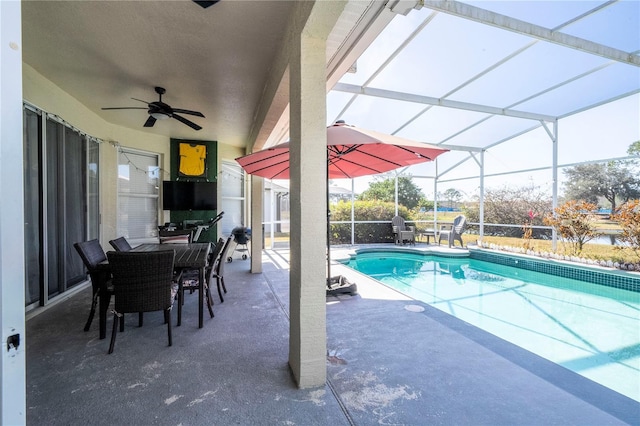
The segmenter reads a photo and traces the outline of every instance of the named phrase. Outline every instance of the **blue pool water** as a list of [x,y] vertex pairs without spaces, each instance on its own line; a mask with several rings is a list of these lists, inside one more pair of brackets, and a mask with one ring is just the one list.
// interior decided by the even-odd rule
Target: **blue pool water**
[[415,299],[419,300],[567,368],[640,402],[640,293],[520,269],[471,259],[455,259],[428,255],[378,252],[360,254],[349,262],[349,266]]

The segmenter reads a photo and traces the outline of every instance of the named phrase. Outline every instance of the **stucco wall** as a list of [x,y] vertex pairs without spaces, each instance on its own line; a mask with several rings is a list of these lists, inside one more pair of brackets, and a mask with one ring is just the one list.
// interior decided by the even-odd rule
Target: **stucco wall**
[[[92,136],[105,141],[100,147],[100,186],[101,242],[104,247],[109,240],[117,237],[116,221],[117,217],[117,145],[149,152],[161,154],[161,167],[166,170],[170,168],[169,155],[169,138],[151,134],[110,124],[88,109],[81,103],[40,74],[30,66],[23,64],[23,96],[25,101],[49,113],[54,114],[78,129]],[[159,222],[164,223],[163,211],[159,211]]]
[[[84,106],[84,105],[44,77],[31,67],[23,63],[23,96],[25,101],[49,113],[54,114],[76,128],[89,135],[105,141],[100,147],[100,182],[101,200],[100,204],[101,224],[101,242],[104,246],[111,239],[118,237],[116,224],[117,216],[117,145],[130,148],[160,154],[161,158],[161,167],[165,170],[170,171],[170,138],[111,124],[104,120]],[[221,170],[221,161],[234,159],[244,154],[244,149],[224,144],[223,140],[218,142],[217,169]],[[169,220],[168,212],[161,211],[159,213],[159,224]],[[162,180],[168,180],[170,176],[166,175]]]

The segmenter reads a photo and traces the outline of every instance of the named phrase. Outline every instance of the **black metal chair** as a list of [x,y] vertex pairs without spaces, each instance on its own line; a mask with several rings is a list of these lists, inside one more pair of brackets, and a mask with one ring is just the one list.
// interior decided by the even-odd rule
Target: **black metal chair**
[[94,317],[98,300],[100,300],[100,339],[106,338],[106,313],[110,302],[110,298],[113,293],[113,287],[110,280],[111,276],[110,268],[107,262],[107,257],[100,243],[97,239],[87,241],[74,243],[74,247],[80,256],[86,268],[91,280],[93,293],[92,294],[92,301],[89,316],[83,331],[89,331],[92,322]]
[[115,303],[112,334],[111,341],[108,353],[112,353],[114,348],[118,325],[120,323],[120,331],[124,331],[124,313],[163,311],[168,334],[168,345],[172,347],[172,339],[170,313],[175,298],[178,293],[177,288],[173,281],[174,275],[174,261],[175,253],[172,249],[153,252],[108,252],[107,256],[111,268],[115,299]]
[[131,246],[124,236],[109,241],[110,244],[115,250],[121,252],[119,251],[125,252],[131,250],[132,248]]
[[227,262],[227,254],[231,244],[232,239],[234,238],[233,234],[228,237],[220,254],[213,265],[209,275],[208,281],[210,286],[211,281],[215,278],[218,292],[221,302],[224,302],[222,291],[226,294],[227,292],[226,287],[224,281],[224,267]]

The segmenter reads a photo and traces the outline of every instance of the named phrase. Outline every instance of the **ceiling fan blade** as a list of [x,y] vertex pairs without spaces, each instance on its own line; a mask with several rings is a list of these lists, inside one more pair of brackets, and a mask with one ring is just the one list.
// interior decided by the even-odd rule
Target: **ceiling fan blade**
[[137,101],[142,102],[148,105],[151,103],[140,99],[134,98],[130,98]]
[[103,110],[115,110],[132,109],[143,109],[145,110],[149,108],[145,107],[108,107],[106,108],[100,108]]
[[144,127],[153,127],[156,121],[156,120],[153,116],[149,116],[145,123],[144,122]]
[[182,109],[173,108],[173,112],[175,112],[192,115],[202,117],[204,118],[205,116],[200,112]]
[[187,125],[195,130],[200,130],[203,128],[202,127],[188,120],[183,117],[176,114],[173,114],[172,117],[183,123]]

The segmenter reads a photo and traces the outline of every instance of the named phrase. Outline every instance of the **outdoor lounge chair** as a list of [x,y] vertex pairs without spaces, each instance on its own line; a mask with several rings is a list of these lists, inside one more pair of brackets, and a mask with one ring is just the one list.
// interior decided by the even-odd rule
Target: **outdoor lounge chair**
[[400,216],[395,216],[392,220],[392,227],[394,236],[394,240],[395,244],[405,244],[406,241],[411,244],[415,244],[415,227],[405,225],[405,220]]
[[438,237],[438,245],[442,239],[447,239],[449,247],[455,246],[455,241],[459,241],[461,246],[461,247],[465,247],[461,236],[464,232],[466,225],[466,217],[463,215],[459,215],[454,218],[453,225],[442,225]]

